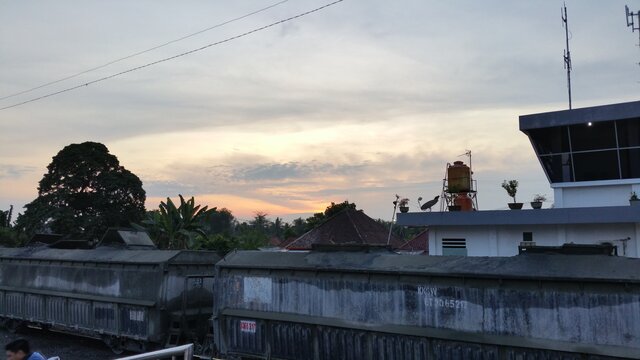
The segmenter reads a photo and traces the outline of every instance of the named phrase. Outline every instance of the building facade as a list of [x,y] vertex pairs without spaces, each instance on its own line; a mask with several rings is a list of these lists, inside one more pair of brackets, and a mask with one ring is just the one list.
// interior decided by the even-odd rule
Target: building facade
[[632,193],[640,194],[640,101],[625,103],[520,116],[520,130],[527,135],[554,192],[554,208],[522,210],[453,212],[430,212],[398,214],[398,224],[408,226],[428,226],[430,255],[509,256],[517,254],[519,245],[524,241],[546,246],[558,246],[566,243],[585,244],[611,243],[617,247],[619,256],[640,257],[640,206],[633,206],[629,200]]

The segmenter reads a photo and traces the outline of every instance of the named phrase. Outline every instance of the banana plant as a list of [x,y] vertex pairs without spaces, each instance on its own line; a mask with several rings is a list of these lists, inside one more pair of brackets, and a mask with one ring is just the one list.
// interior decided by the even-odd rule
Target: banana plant
[[150,228],[151,232],[156,234],[157,244],[159,248],[172,249],[184,249],[192,247],[197,237],[206,235],[201,227],[202,219],[216,208],[210,209],[206,206],[196,205],[193,197],[186,201],[182,195],[179,195],[181,205],[177,206],[170,198],[160,203],[158,211],[154,211],[149,214],[148,219],[143,221],[143,224]]

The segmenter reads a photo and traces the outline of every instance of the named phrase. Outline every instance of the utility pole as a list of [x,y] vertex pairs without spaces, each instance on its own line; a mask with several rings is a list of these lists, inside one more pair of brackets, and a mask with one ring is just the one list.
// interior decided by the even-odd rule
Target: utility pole
[[394,207],[392,218],[391,220],[389,232],[387,241],[387,245],[389,245],[393,227],[397,209],[399,203],[400,197],[400,196],[396,194],[395,196],[397,200],[393,201]]
[[572,105],[571,82],[571,69],[572,69],[570,52],[569,47],[569,38],[568,21],[566,4],[565,2],[563,11],[561,11],[561,16],[565,30],[566,48],[564,52],[564,66],[567,71],[567,83],[569,103],[569,109],[572,109]]

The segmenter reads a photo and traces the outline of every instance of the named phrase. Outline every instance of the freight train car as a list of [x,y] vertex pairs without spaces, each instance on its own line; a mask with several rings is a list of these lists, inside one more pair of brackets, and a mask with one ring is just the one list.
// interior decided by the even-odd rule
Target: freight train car
[[557,255],[527,254],[504,258],[402,255],[380,250],[364,252],[311,251],[307,253],[246,251],[232,253],[217,264],[216,292],[214,323],[215,340],[222,357],[233,359],[498,359],[579,359],[640,358],[640,260],[602,255]]
[[146,233],[112,230],[95,249],[64,249],[70,245],[64,241],[48,246],[0,249],[0,323],[14,329],[24,326],[33,326],[101,339],[117,353],[123,350],[140,351],[204,337],[209,329],[209,319],[212,313],[211,304],[213,300],[214,265],[220,258],[215,252],[155,250]]

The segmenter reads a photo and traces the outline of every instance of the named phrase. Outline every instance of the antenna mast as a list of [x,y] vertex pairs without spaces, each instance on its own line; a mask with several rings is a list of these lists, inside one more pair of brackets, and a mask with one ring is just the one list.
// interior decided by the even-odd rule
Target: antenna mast
[[[638,46],[640,46],[640,11],[634,13],[629,11],[629,6],[625,5],[626,18],[627,26],[632,28],[632,32],[634,32],[638,29],[639,37],[639,41]],[[634,17],[637,18],[638,24],[635,23]]]
[[565,29],[566,48],[564,54],[564,66],[567,71],[567,81],[569,104],[569,109],[572,109],[572,105],[571,82],[571,71],[572,67],[569,46],[569,38],[568,21],[566,4],[565,2],[563,11],[561,11],[561,15],[563,26]]

